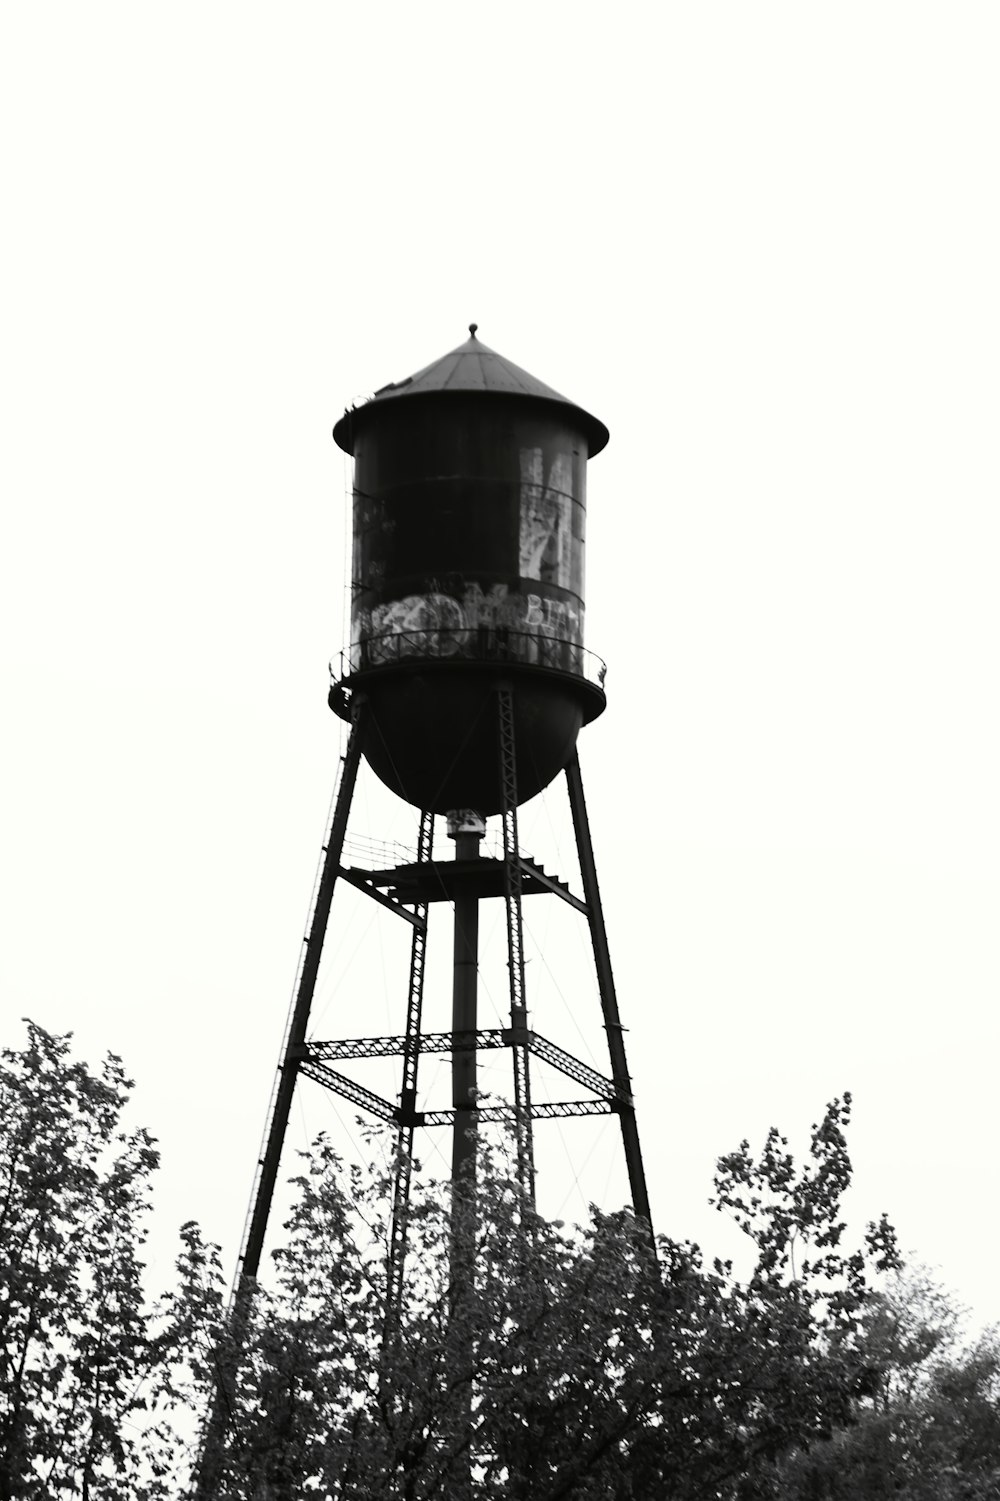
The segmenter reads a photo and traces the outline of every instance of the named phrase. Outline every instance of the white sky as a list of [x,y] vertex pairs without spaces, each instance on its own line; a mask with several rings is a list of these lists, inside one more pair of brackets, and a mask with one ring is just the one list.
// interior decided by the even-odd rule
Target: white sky
[[[985,1320],[1000,1318],[994,1266],[1000,794],[998,484],[1000,14],[992,3],[560,5],[129,4],[9,4],[0,13],[4,686],[2,1042],[19,1046],[22,1015],[124,1055],[137,1080],[136,1114],[163,1143],[156,1256],[181,1218],[198,1217],[233,1262],[339,748],[339,725],[325,707],[326,659],[342,646],[345,466],[329,430],[346,403],[450,350],[476,319],[483,340],[607,421],[613,440],[590,468],[588,644],[609,661],[609,711],[580,744],[658,1228],[728,1253],[733,1235],[705,1208],[715,1156],[778,1122],[800,1146],[829,1096],[856,1094],[854,1223],[888,1209],[902,1237]],[[350,1035],[402,1028],[406,948],[389,917],[339,894],[316,1033]],[[526,907],[536,951],[528,979],[538,1029],[602,1062],[582,933],[541,897]],[[613,1127],[539,1126],[544,1204],[575,1217],[585,1196],[625,1195]],[[565,797],[559,786],[523,813],[523,835],[551,868],[571,874]],[[333,1100],[302,1088],[291,1145],[340,1120]],[[365,784],[358,825],[411,837],[413,822]],[[432,1010],[447,1007],[449,933],[433,929]],[[505,985],[500,963],[484,990],[484,1023]]]

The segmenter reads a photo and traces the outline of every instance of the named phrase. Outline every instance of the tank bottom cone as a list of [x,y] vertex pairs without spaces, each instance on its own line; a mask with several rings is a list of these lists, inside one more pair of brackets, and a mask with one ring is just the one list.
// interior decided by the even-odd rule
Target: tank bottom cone
[[343,714],[346,702],[344,690],[364,695],[369,708],[364,754],[375,773],[394,793],[418,808],[438,813],[468,807],[487,817],[503,810],[500,762],[499,688],[506,682],[512,693],[518,803],[524,803],[546,787],[568,763],[582,725],[599,715],[606,703],[600,688],[572,675],[512,664],[503,673],[459,664],[433,662],[405,668],[385,667],[354,673],[330,691],[330,707]]

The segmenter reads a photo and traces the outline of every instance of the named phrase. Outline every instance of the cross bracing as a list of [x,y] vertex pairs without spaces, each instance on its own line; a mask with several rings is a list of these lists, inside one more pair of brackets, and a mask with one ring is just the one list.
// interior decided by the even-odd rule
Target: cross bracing
[[[397,1106],[329,1066],[330,1062],[401,1056],[407,1052],[407,1038],[402,1035],[309,1042],[303,1045],[299,1055],[301,1072],[382,1120],[406,1124],[429,1126],[454,1123],[456,1110],[417,1111],[414,1099],[402,1099]],[[531,1119],[539,1119],[611,1113],[632,1105],[631,1096],[616,1087],[615,1083],[540,1034],[529,1029],[518,1040],[533,1054],[594,1094],[594,1100],[531,1103]],[[421,1034],[418,1045],[420,1053],[438,1054],[514,1047],[514,1033],[512,1028],[493,1028],[462,1032],[438,1032]],[[492,1103],[477,1108],[476,1114],[482,1122],[517,1121],[516,1106]]]

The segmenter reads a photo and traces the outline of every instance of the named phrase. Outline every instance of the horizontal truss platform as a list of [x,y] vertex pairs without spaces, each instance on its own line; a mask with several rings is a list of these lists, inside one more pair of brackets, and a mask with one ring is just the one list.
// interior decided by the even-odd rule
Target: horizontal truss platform
[[[422,920],[403,905],[430,902],[454,902],[456,894],[481,899],[504,896],[504,860],[492,858],[480,858],[473,860],[431,861],[373,870],[341,866],[339,873],[342,878],[416,925]],[[587,905],[571,891],[565,882],[549,874],[533,860],[520,855],[517,862],[521,873],[523,895],[547,893],[555,894],[579,912],[588,915]]]
[[[495,1028],[464,1032],[440,1032],[421,1035],[420,1052],[433,1053],[480,1050],[526,1045],[529,1051],[593,1093],[595,1099],[531,1104],[531,1119],[540,1119],[615,1113],[632,1107],[632,1098],[617,1089],[614,1082],[531,1029],[516,1039],[511,1028]],[[399,1056],[405,1052],[405,1037],[397,1035],[305,1043],[299,1052],[301,1072],[384,1121],[425,1126],[453,1124],[457,1110],[423,1111],[397,1106],[329,1066],[332,1061]],[[509,1104],[489,1104],[475,1111],[483,1122],[516,1120],[515,1106]]]

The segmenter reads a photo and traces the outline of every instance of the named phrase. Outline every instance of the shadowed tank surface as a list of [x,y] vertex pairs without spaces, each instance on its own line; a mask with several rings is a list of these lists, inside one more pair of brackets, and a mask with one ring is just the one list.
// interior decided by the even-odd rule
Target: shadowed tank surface
[[362,407],[345,413],[334,429],[335,440],[354,460],[352,607],[348,674],[331,690],[330,706],[344,713],[349,693],[366,695],[373,726],[364,751],[374,771],[393,791],[415,806],[436,812],[467,806],[488,817],[503,808],[498,752],[498,688],[505,683],[512,689],[519,803],[543,789],[566,766],[581,727],[604,709],[603,664],[584,648],[584,576],[587,460],[608,442],[603,424],[480,342],[472,324],[470,340],[409,379],[384,388]]

